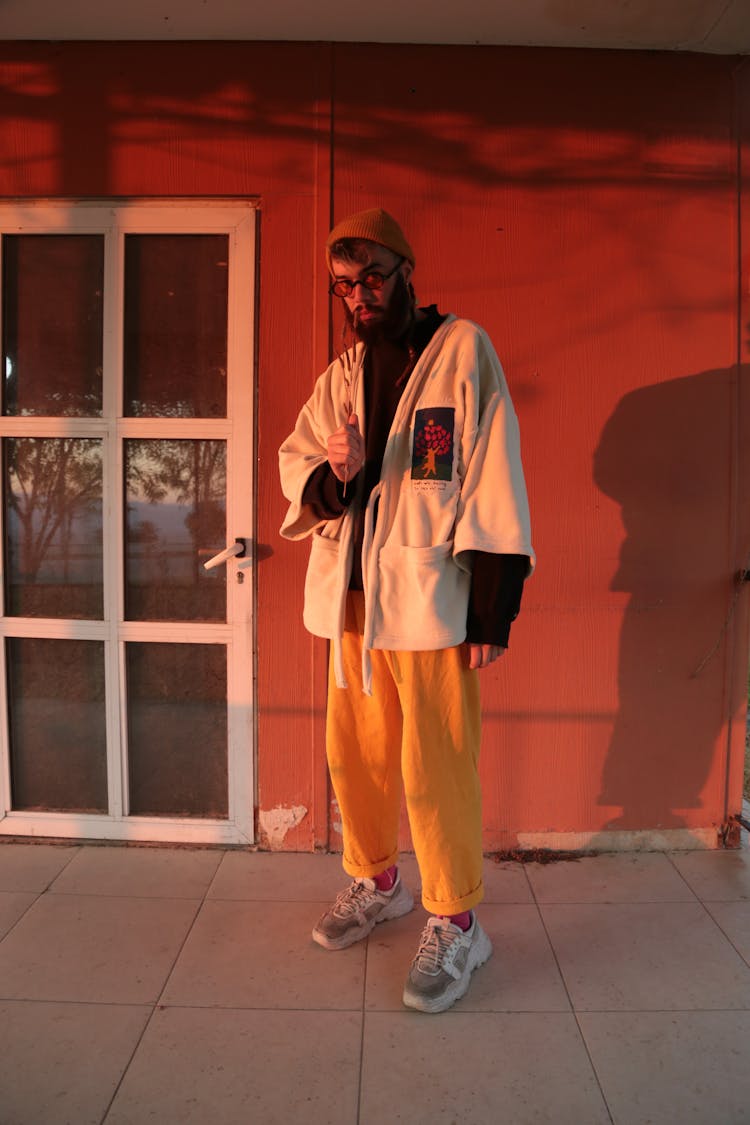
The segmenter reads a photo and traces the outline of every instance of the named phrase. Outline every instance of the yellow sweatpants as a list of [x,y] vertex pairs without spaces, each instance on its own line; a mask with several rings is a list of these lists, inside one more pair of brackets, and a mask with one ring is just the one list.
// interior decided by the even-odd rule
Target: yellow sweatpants
[[398,837],[402,787],[404,792],[414,848],[422,880],[422,903],[428,912],[447,915],[469,910],[483,899],[482,865],[481,798],[478,768],[480,737],[480,710],[478,673],[469,669],[462,646],[432,651],[404,652],[372,650],[373,695],[363,695],[361,667],[364,602],[362,593],[349,592],[342,652],[348,689],[337,688],[330,660],[327,722],[327,751],[330,774],[341,816],[344,846],[343,867],[353,877],[373,877],[398,861]]

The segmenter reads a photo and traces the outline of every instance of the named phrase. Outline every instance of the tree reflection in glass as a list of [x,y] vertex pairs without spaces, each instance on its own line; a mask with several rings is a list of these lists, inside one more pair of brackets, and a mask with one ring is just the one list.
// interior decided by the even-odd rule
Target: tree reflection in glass
[[226,444],[220,440],[152,439],[126,440],[125,445],[126,513],[125,542],[125,592],[127,620],[226,621],[226,568],[206,572],[202,562],[225,547],[226,531]]
[[5,570],[5,612],[13,616],[102,619],[103,613],[102,548],[102,445],[99,439],[69,438],[19,438],[4,438]]

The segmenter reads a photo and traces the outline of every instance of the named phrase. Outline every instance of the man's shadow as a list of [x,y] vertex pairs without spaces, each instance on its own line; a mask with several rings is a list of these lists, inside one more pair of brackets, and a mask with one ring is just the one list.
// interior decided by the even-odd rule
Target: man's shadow
[[[708,371],[633,391],[622,399],[605,426],[594,458],[594,480],[600,489],[619,504],[626,535],[610,589],[629,593],[619,643],[619,708],[602,777],[599,805],[612,807],[607,828],[643,829],[692,825],[688,810],[703,807],[723,809],[726,744],[724,733],[727,714],[734,714],[742,701],[742,677],[727,665],[727,617],[735,600],[738,542],[746,552],[750,535],[748,494],[742,482],[747,471],[748,419],[736,434],[740,382],[747,414],[748,366]],[[735,490],[739,488],[738,514],[732,510]]]

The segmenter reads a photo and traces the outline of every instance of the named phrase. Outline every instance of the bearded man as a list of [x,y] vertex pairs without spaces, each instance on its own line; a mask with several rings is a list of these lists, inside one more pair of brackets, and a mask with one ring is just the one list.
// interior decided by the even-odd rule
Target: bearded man
[[372,208],[343,220],[332,229],[326,245],[331,294],[341,299],[353,342],[321,376],[280,453],[281,486],[290,505],[280,533],[290,539],[312,538],[305,588],[304,622],[311,633],[331,640],[326,757],[342,820],[344,870],[354,879],[312,929],[315,942],[334,951],[366,938],[375,925],[410,912],[414,901],[398,870],[398,833],[403,790],[428,918],[406,979],[403,1003],[424,1012],[443,1012],[467,991],[473,970],[485,962],[493,949],[473,910],[483,898],[481,798],[478,771],[481,719],[477,670],[489,666],[506,651],[511,623],[519,611],[523,584],[534,563],[516,417],[501,366],[487,334],[472,322],[416,305],[411,279],[416,258],[399,225],[386,211]]

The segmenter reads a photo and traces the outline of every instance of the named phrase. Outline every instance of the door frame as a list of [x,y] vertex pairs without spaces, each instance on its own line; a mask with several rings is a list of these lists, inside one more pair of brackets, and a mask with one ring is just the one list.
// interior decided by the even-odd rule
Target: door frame
[[[0,436],[60,437],[65,435],[101,438],[103,445],[103,549],[104,617],[101,621],[0,616],[0,836],[15,836],[211,844],[252,844],[255,840],[255,791],[257,727],[255,703],[256,666],[255,621],[256,585],[252,553],[255,540],[255,438],[257,230],[259,200],[255,199],[121,199],[0,202],[0,234],[104,233],[103,406],[101,418],[0,417]],[[246,558],[228,561],[227,623],[150,622],[124,621],[124,534],[123,443],[126,438],[166,437],[218,439],[227,442],[227,538],[246,540]],[[227,417],[220,419],[129,418],[123,416],[123,268],[125,236],[129,234],[227,234],[229,242],[227,322]],[[124,647],[128,640],[225,644],[227,655],[227,741],[228,817],[224,819],[127,815],[127,724]],[[108,814],[12,810],[5,637],[32,637],[103,640],[105,657]]]

